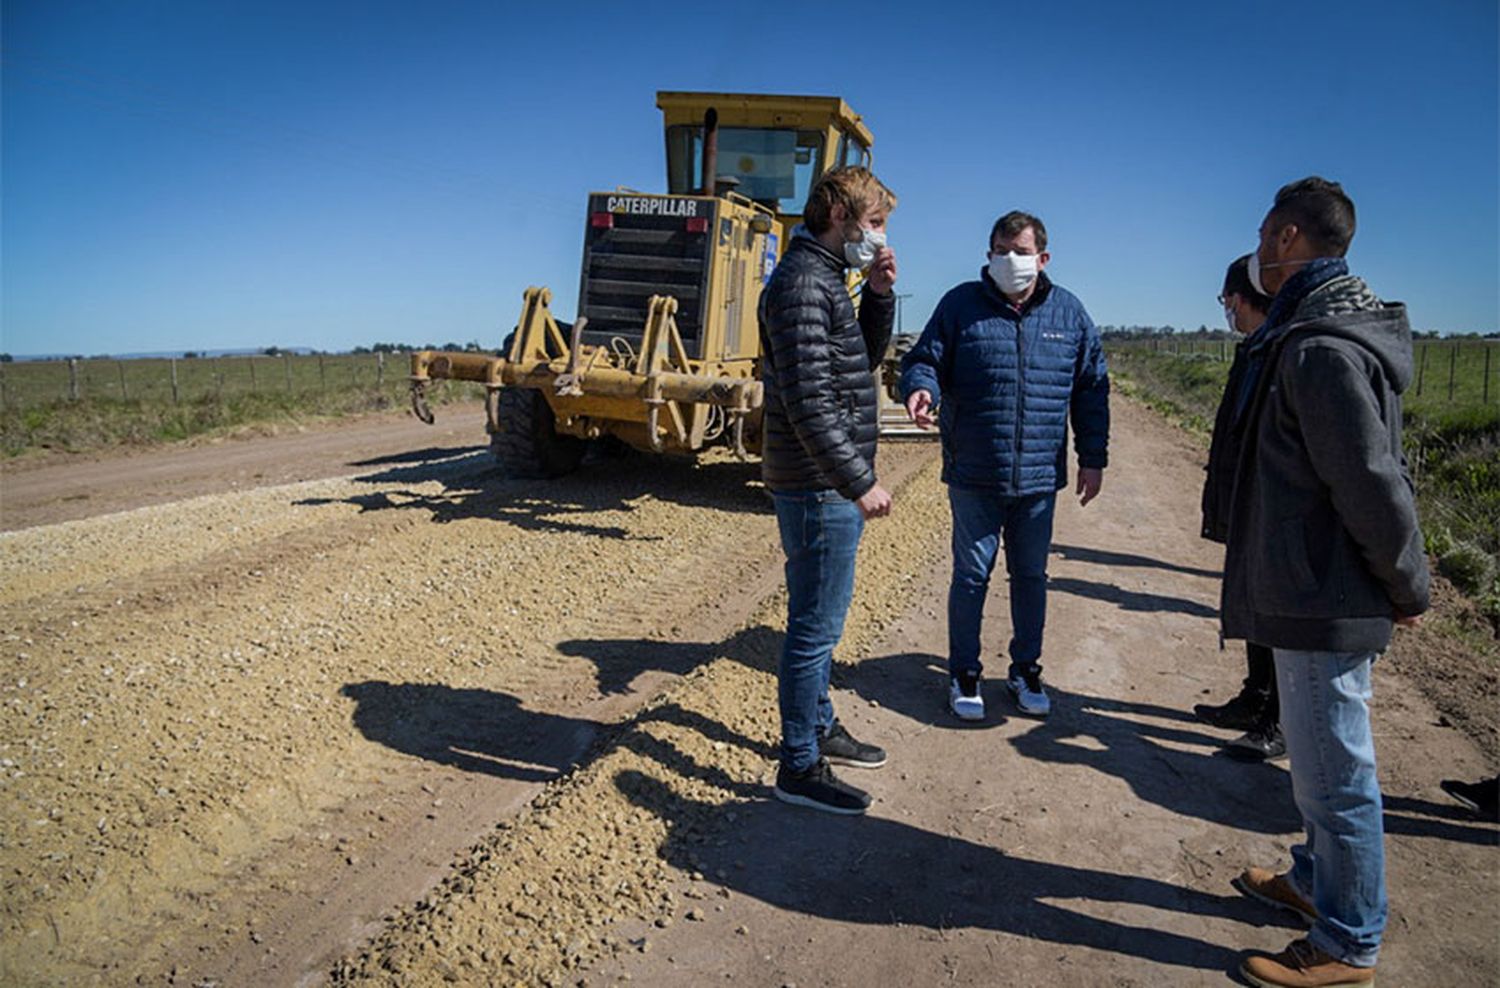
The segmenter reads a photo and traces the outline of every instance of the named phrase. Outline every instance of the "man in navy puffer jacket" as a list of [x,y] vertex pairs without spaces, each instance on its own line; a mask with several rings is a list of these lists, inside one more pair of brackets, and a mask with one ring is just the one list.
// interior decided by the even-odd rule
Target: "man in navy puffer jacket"
[[1067,440],[1070,418],[1079,467],[1078,494],[1085,505],[1098,493],[1107,461],[1109,381],[1099,333],[1079,300],[1042,273],[1049,260],[1045,226],[1037,217],[1016,210],[1001,217],[990,232],[990,261],[978,280],[958,285],[941,299],[916,346],[903,358],[901,388],[910,416],[919,426],[941,425],[943,470],[953,516],[953,573],[948,602],[950,706],[964,720],[982,720],[980,637],[984,600],[1002,540],[1009,577],[1012,627],[1008,684],[1021,711],[1043,717],[1051,710],[1040,667],[1046,600],[1046,567],[1057,491],[1067,486]]

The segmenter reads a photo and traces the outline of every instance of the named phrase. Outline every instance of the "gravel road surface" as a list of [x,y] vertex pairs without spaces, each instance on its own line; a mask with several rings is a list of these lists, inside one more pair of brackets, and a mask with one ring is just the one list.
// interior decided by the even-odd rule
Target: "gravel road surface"
[[[878,798],[869,818],[837,821],[767,801],[775,738],[774,665],[783,607],[775,526],[753,465],[605,459],[558,483],[504,480],[479,448],[481,412],[440,410],[440,434],[393,420],[288,437],[84,462],[90,497],[69,499],[65,468],[45,463],[0,471],[0,750],[0,983],[95,984],[787,984],[1218,984],[1242,948],[1279,946],[1295,931],[1232,893],[1227,882],[1245,863],[1278,864],[1297,825],[1283,766],[1241,766],[1213,754],[1223,736],[1190,720],[1191,703],[1226,695],[1239,677],[1239,653],[1218,651],[1214,614],[1219,555],[1194,535],[1202,452],[1143,408],[1118,399],[1114,458],[1099,502],[1060,504],[1045,662],[1057,709],[1045,723],[1024,718],[993,688],[990,722],[965,730],[945,716],[941,695],[948,524],[934,445],[887,445],[880,456],[896,515],[869,527],[836,685],[845,722],[892,752],[889,767],[859,777]],[[1376,721],[1387,807],[1393,915],[1381,982],[1406,985],[1437,969],[1456,985],[1500,980],[1497,826],[1468,819],[1435,790],[1438,778],[1494,773],[1494,670],[1448,686],[1441,709],[1417,685],[1430,642],[1417,633],[1378,671]],[[1004,580],[996,576],[986,654],[1005,648]],[[21,500],[12,485],[57,469]]]

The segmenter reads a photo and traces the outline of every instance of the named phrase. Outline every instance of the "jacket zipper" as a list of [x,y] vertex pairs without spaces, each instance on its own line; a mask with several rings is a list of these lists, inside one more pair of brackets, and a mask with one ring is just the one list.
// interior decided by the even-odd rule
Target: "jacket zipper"
[[1020,468],[1024,413],[1025,353],[1023,344],[1024,316],[1018,313],[1016,328],[1016,349],[1018,362],[1017,375],[1017,406],[1015,427],[1012,487],[1011,496],[1018,496],[1021,484],[1020,475]]

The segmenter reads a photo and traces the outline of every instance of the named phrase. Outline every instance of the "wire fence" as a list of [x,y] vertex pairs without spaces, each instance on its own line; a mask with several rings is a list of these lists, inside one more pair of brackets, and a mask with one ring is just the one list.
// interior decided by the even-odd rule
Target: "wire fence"
[[[1484,339],[1418,340],[1413,342],[1414,379],[1406,394],[1428,403],[1483,404],[1500,403],[1500,340]],[[1105,338],[1111,350],[1130,352],[1146,352],[1230,362],[1235,352],[1236,341],[1224,338],[1191,338],[1153,337],[1128,340]]]
[[277,392],[294,394],[380,388],[406,384],[407,354],[366,354],[260,355],[225,357],[114,359],[78,359],[0,363],[0,407],[22,409],[61,401],[84,402],[102,400],[189,403],[211,397]]

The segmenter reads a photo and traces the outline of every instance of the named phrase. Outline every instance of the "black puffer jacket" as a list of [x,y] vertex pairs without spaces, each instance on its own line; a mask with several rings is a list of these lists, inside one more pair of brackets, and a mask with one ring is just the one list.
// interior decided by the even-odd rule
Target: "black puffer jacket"
[[759,315],[762,340],[765,405],[762,473],[765,483],[773,491],[836,490],[849,500],[858,499],[874,486],[878,412],[875,372],[889,342],[895,296],[863,292],[858,317],[845,285],[845,262],[799,228],[761,297]]

